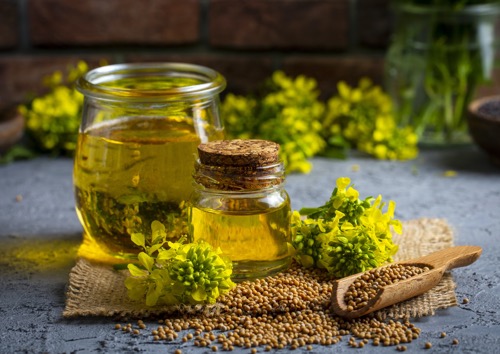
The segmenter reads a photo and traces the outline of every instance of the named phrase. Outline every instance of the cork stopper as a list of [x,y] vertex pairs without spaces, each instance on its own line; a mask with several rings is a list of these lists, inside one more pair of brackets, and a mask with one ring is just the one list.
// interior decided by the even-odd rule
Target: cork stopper
[[246,140],[237,139],[233,140],[222,140],[205,143],[198,146],[199,160],[195,167],[194,180],[207,188],[230,191],[245,190],[255,190],[272,187],[281,184],[284,179],[283,166],[279,158],[279,144],[271,141],[252,139]]
[[279,162],[279,144],[271,141],[254,139],[243,140],[241,139],[233,140],[222,140],[205,143],[198,146],[199,159],[202,164],[213,166],[227,166],[242,167],[261,166],[273,164]]

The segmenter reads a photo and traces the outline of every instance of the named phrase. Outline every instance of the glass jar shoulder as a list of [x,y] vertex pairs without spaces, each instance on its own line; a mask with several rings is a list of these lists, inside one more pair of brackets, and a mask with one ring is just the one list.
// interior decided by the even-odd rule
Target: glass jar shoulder
[[211,210],[215,212],[248,214],[272,212],[277,209],[286,208],[290,209],[290,199],[285,189],[281,187],[268,190],[252,191],[239,192],[241,191],[224,191],[208,189],[197,189],[193,194],[191,201],[192,206],[200,209]]

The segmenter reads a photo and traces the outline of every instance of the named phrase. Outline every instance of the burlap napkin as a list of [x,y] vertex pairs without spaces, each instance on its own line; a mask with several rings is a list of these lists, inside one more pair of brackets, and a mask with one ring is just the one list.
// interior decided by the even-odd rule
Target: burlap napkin
[[[84,259],[79,259],[70,273],[66,304],[63,314],[65,317],[86,316],[121,316],[144,317],[172,312],[179,308],[158,307],[148,308],[141,304],[130,300],[127,296],[124,280],[126,276],[126,271],[116,271],[110,266],[92,263]],[[422,256],[453,245],[453,233],[447,222],[441,219],[419,219],[403,222],[403,234],[394,236],[394,242],[400,246],[395,260],[405,260]],[[446,273],[439,284],[425,294],[382,310],[380,315],[395,318],[419,317],[434,314],[435,310],[456,305],[455,286],[451,274]],[[202,306],[197,309],[203,311]]]

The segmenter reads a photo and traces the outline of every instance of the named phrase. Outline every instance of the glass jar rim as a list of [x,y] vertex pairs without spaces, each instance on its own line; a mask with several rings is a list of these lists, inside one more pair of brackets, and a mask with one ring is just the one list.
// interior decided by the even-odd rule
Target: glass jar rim
[[440,5],[428,5],[405,3],[392,2],[392,6],[394,9],[416,15],[425,15],[436,14],[444,16],[468,16],[466,15],[478,16],[491,17],[500,15],[500,2],[470,5],[466,5],[462,8],[458,9],[452,9],[452,8]]
[[[207,67],[195,64],[167,62],[159,63],[127,63],[102,66],[88,72],[79,79],[76,84],[77,90],[86,96],[112,101],[175,101],[189,99],[209,98],[223,91],[226,86],[226,80],[219,72]],[[146,89],[128,88],[103,85],[107,83],[121,79],[129,78],[154,77],[152,76],[170,78],[189,78],[199,81],[199,83],[158,89]]]

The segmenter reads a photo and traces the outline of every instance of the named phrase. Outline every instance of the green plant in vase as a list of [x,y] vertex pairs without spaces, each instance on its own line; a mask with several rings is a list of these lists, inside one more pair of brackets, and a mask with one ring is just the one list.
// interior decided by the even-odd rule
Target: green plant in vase
[[493,67],[495,45],[494,26],[500,12],[500,5],[498,1],[472,0],[400,0],[393,3],[397,20],[393,39],[387,54],[386,63],[387,90],[393,98],[396,107],[399,123],[403,125],[413,124],[422,144],[438,145],[464,143],[469,141],[466,121],[467,107],[473,96],[478,85],[487,82],[490,78]]

